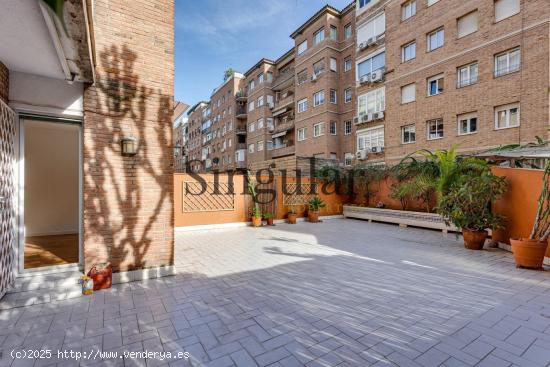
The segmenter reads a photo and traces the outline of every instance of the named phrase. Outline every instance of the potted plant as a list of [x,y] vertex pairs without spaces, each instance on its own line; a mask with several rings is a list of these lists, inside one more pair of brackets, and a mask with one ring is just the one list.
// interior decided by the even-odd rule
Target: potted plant
[[537,211],[534,223],[529,238],[511,238],[510,242],[516,265],[517,268],[542,269],[544,258],[548,244],[548,238],[550,235],[550,192],[549,188],[550,182],[550,163],[546,165],[543,180],[543,187],[539,197]]
[[289,206],[287,212],[287,220],[289,224],[296,224],[297,217],[297,213],[295,209],[291,206]]
[[310,222],[314,223],[319,222],[319,212],[320,208],[324,208],[326,205],[324,201],[319,197],[315,195],[308,203],[308,218]]
[[268,212],[264,214],[264,218],[266,221],[267,225],[272,226],[273,224],[273,214]]
[[252,209],[252,226],[255,227],[260,227],[262,224],[262,216],[261,211],[259,207],[260,206],[256,204]]
[[491,204],[505,192],[507,187],[505,179],[492,174],[488,167],[478,170],[465,171],[456,177],[454,182],[450,184],[449,188],[442,196],[438,208],[439,213],[442,215],[447,223],[451,222],[457,227],[462,229],[465,248],[475,250],[481,250],[483,247],[488,234],[487,229],[489,228],[493,230],[500,226],[503,222],[503,217],[491,211]]

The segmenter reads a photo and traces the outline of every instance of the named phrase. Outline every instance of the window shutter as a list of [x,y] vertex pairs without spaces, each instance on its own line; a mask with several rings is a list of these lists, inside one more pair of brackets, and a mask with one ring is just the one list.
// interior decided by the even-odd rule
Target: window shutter
[[478,11],[473,11],[475,12],[470,13],[459,18],[457,23],[458,33],[458,38],[460,38],[470,34],[477,31],[478,27]]
[[410,102],[415,101],[415,90],[416,88],[414,83],[410,84],[402,87],[401,91],[401,95],[402,103],[406,103]]
[[509,17],[520,12],[520,0],[495,0],[495,21],[499,21]]

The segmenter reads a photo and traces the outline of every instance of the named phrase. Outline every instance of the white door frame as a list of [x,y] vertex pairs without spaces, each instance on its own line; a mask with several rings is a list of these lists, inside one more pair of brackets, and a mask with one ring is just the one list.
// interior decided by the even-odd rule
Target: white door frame
[[[17,196],[18,203],[17,208],[17,238],[16,255],[17,269],[16,276],[20,277],[51,273],[56,273],[60,271],[76,271],[82,269],[84,255],[83,250],[83,136],[82,119],[69,119],[40,115],[19,113],[17,117],[17,155]],[[25,162],[24,151],[24,140],[25,134],[24,124],[25,120],[36,121],[42,121],[45,123],[61,123],[79,125],[79,142],[78,146],[79,164],[78,170],[79,180],[79,222],[79,262],[76,264],[69,264],[46,266],[38,268],[24,269],[24,250],[25,246],[24,219],[24,184],[25,180],[24,173]]]

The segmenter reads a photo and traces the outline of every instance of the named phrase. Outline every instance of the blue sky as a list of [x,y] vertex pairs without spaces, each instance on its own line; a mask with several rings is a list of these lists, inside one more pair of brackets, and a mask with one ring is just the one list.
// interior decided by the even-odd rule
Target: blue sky
[[[213,89],[223,81],[223,74],[226,68],[231,67],[243,73],[263,57],[275,59],[293,47],[293,41],[289,36],[292,32],[322,7],[327,4],[326,0],[200,0],[175,0],[175,98],[191,105],[201,100],[208,100]],[[338,9],[344,8],[352,0],[330,0],[328,3]]]

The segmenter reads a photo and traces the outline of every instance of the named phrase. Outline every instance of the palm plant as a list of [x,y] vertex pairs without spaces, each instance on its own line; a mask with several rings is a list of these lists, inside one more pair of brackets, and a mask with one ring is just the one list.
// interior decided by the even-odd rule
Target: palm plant
[[321,197],[315,196],[308,202],[309,209],[314,212],[320,211],[319,210],[320,208],[324,208],[326,206],[325,202],[320,198]]

